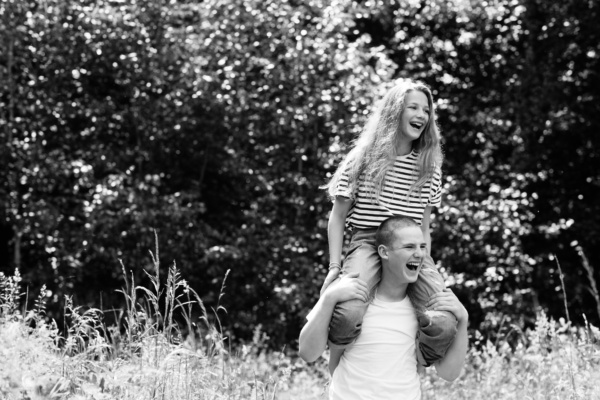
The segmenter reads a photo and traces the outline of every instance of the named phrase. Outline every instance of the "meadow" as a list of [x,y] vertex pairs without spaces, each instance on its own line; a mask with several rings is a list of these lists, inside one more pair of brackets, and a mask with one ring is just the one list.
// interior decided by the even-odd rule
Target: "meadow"
[[[151,276],[151,288],[137,286],[127,280],[122,291],[125,303],[118,326],[105,326],[102,310],[76,306],[68,296],[65,302],[65,331],[60,333],[56,323],[45,318],[45,287],[32,305],[23,307],[20,271],[11,276],[0,275],[0,399],[196,399],[289,399],[308,400],[325,399],[328,378],[326,354],[314,364],[308,365],[298,358],[292,349],[268,350],[268,336],[257,327],[252,341],[232,348],[224,335],[218,316],[223,307],[207,311],[199,295],[189,287],[174,265],[169,270],[166,282],[161,282],[155,259],[157,275]],[[567,320],[556,321],[539,312],[535,328],[523,331],[516,326],[496,342],[484,341],[476,331],[471,341],[479,344],[471,346],[463,373],[454,383],[448,383],[438,378],[431,367],[421,375],[423,399],[600,399],[600,330],[589,324],[576,328]],[[193,321],[194,308],[202,313],[199,320]]]

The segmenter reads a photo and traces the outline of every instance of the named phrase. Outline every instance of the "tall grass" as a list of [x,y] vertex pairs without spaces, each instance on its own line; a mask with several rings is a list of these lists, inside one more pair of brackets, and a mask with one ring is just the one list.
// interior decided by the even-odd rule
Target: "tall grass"
[[[252,341],[232,350],[219,321],[219,313],[224,312],[219,300],[225,295],[227,273],[224,279],[217,306],[208,313],[200,297],[181,276],[174,263],[169,267],[165,282],[161,280],[159,255],[157,247],[153,253],[149,287],[139,286],[121,263],[125,277],[123,290],[124,306],[117,326],[105,326],[101,309],[76,307],[70,297],[65,297],[64,332],[60,332],[54,322],[45,318],[45,287],[29,309],[19,310],[21,302],[21,278],[17,270],[13,276],[0,275],[0,399],[187,399],[310,400],[325,399],[329,377],[326,355],[310,366],[295,357],[266,350],[269,337],[257,327]],[[469,351],[465,368],[458,380],[448,383],[438,378],[433,367],[421,374],[423,400],[466,399],[502,400],[507,399],[600,399],[600,330],[586,322],[584,327],[574,327],[569,320],[553,320],[540,311],[534,328],[524,331],[516,326],[495,342],[487,342],[476,332],[471,341],[477,344]]]
[[[587,324],[582,328],[576,328],[564,319],[557,321],[549,318],[541,311],[537,317],[535,328],[524,332],[516,329],[508,333],[511,337],[510,342],[505,338],[495,343],[487,342],[479,348],[473,348],[469,351],[464,371],[459,379],[452,383],[445,382],[436,377],[433,368],[429,368],[422,377],[423,400],[436,399],[484,399],[488,400],[523,399],[533,400],[566,399],[600,399],[600,331],[594,326]],[[516,342],[513,335],[517,335]]]
[[[535,328],[524,332],[516,326],[494,344],[488,342],[469,351],[463,374],[457,382],[451,384],[439,380],[431,367],[422,378],[423,400],[434,399],[484,399],[488,400],[523,399],[529,400],[600,399],[600,330],[588,322],[584,314],[585,327],[574,327],[570,318],[564,276],[558,259],[554,256],[558,268],[564,303],[566,319],[555,320],[547,317],[543,311],[538,312]],[[592,269],[584,255],[582,248],[578,248],[591,283],[591,292],[597,302],[600,317],[600,299],[593,276]],[[482,338],[475,338],[477,343]]]
[[[17,270],[13,276],[0,275],[0,399],[251,399],[262,400],[278,398],[278,393],[290,389],[290,374],[295,367],[294,362],[282,352],[266,352],[265,342],[269,338],[257,328],[252,342],[244,345],[237,351],[232,351],[220,325],[218,313],[224,310],[219,304],[210,319],[200,297],[181,276],[174,263],[168,270],[166,282],[161,282],[160,265],[157,247],[152,255],[153,272],[149,274],[150,288],[136,285],[133,278],[129,278],[122,263],[125,282],[122,291],[125,305],[120,318],[120,326],[105,326],[101,309],[76,307],[70,297],[65,298],[64,315],[65,331],[60,333],[55,323],[45,319],[45,287],[31,310],[19,311],[21,278]],[[225,280],[219,299],[224,295]]]

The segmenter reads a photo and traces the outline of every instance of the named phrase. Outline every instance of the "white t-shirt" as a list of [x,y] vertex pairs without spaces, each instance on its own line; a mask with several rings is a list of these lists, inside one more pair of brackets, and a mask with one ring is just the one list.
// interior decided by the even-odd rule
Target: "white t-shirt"
[[414,309],[408,297],[399,302],[384,302],[376,297],[367,309],[362,326],[362,331],[355,342],[347,347],[332,378],[329,395],[329,400],[417,400],[421,398],[420,381],[417,371],[415,342],[418,324]]

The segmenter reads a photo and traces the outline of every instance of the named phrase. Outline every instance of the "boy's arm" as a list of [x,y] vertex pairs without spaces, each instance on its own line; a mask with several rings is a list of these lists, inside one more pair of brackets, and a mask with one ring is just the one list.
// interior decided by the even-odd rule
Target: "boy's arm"
[[326,348],[328,335],[328,329],[335,305],[335,303],[326,292],[319,300],[309,315],[308,321],[301,331],[299,339],[299,354],[302,359],[307,362],[313,362],[321,355]]
[[468,336],[467,332],[468,322],[468,312],[462,304],[450,289],[446,289],[442,292],[438,292],[432,296],[426,307],[431,310],[448,311],[454,314],[458,320],[457,333],[444,358],[434,365],[439,376],[448,381],[453,381],[459,376],[464,364],[468,346]]
[[[341,267],[341,258],[346,218],[353,202],[348,198],[341,196],[336,196],[334,201],[333,208],[330,214],[328,224],[328,239],[330,259],[330,263],[338,263]],[[336,279],[341,269],[332,268],[334,269],[329,270],[321,289],[321,294],[323,294],[324,290],[330,285],[332,281]]]
[[353,273],[344,276],[339,282],[334,285],[327,288],[307,318],[308,321],[301,331],[299,339],[299,354],[302,359],[308,362],[314,361],[322,354],[325,349],[327,344],[329,324],[334,310],[335,305],[339,302],[355,299],[366,301],[368,300],[368,293],[367,286],[362,280],[358,279],[358,273]]
[[345,352],[345,348],[342,348],[330,347],[329,362],[329,371],[331,376],[333,376],[333,374],[339,363],[344,352]]

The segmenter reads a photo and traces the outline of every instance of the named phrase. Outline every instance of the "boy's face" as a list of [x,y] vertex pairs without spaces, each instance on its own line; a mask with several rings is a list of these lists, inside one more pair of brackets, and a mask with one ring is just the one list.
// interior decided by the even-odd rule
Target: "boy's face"
[[401,283],[412,283],[416,281],[419,275],[423,260],[426,254],[426,243],[420,227],[411,227],[398,228],[395,232],[395,237],[393,242],[390,246],[386,246],[381,256],[387,260],[388,270]]

